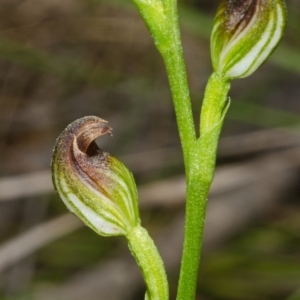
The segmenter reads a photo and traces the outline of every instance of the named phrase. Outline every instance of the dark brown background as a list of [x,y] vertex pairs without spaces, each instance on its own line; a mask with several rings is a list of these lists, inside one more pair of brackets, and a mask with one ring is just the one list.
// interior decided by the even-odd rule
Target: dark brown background
[[[133,172],[139,187],[143,224],[154,238],[165,261],[170,281],[172,299],[175,299],[178,276],[183,226],[184,198],[183,168],[177,129],[164,66],[138,13],[130,0],[115,1],[93,0],[1,0],[0,5],[0,255],[0,300],[7,300],[95,300],[144,299],[144,288],[142,278],[130,255],[123,238],[100,238],[67,213],[66,209],[53,190],[49,170],[52,150],[56,137],[74,119],[87,115],[96,115],[108,120],[114,131],[114,138],[106,137],[99,140],[99,146],[121,158]],[[300,287],[300,212],[299,199],[300,133],[300,3],[296,0],[289,0],[289,22],[284,40],[270,60],[251,77],[233,82],[230,94],[232,102],[225,124],[219,152],[218,169],[209,202],[205,241],[199,280],[198,299],[255,300],[300,299],[295,293]],[[218,1],[200,0],[180,1],[180,18],[184,48],[196,122],[206,81],[211,72],[209,48],[209,32]]]

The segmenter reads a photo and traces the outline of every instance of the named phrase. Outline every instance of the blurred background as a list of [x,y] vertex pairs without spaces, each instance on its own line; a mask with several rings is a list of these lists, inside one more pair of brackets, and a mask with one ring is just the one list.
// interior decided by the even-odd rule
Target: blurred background
[[[115,136],[100,138],[99,146],[120,158],[134,173],[139,189],[142,222],[156,242],[165,262],[170,282],[171,299],[175,299],[180,263],[184,223],[184,182],[183,165],[176,123],[164,66],[138,13],[130,0],[1,0],[0,5],[0,263],[0,300],[137,300],[144,299],[145,285],[123,237],[105,238],[99,237],[68,212],[52,187],[50,172],[50,162],[55,139],[71,121],[87,115],[96,115],[108,120]],[[288,0],[289,22],[284,40],[267,63],[249,78],[233,82],[230,94],[232,101],[225,123],[218,154],[218,167],[209,200],[203,253],[198,286],[197,300],[295,300],[300,299],[300,30],[300,1]],[[206,81],[211,72],[209,36],[213,19],[219,0],[181,0],[179,9],[184,50],[195,115],[196,124]]]

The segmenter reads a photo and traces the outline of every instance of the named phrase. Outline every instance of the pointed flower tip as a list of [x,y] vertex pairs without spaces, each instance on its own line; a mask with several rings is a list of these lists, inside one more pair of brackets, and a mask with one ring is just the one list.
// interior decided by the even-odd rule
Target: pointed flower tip
[[287,17],[285,2],[284,0],[223,0],[219,8],[214,22],[211,40],[211,51],[214,71],[224,74],[225,77],[233,79],[236,78],[242,78],[250,75],[266,60],[276,47],[283,36]]
[[132,175],[122,162],[108,153],[98,148],[95,142],[96,138],[105,134],[111,134],[112,129],[108,125],[106,121],[97,117],[89,116],[77,120],[70,124],[61,134],[57,140],[54,150],[52,161],[52,176],[54,185],[58,193],[68,209],[81,219],[85,224],[101,235],[125,235],[131,228],[139,223],[139,217],[136,186]]

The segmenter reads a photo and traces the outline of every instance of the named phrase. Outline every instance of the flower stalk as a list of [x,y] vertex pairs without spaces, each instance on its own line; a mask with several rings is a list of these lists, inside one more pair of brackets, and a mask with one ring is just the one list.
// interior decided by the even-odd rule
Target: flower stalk
[[[196,134],[191,102],[182,47],[178,19],[177,4],[177,0],[133,0],[140,12],[145,22],[148,27],[155,44],[158,50],[161,54],[165,64],[172,95],[182,147],[185,165],[188,169],[190,163],[189,156],[189,149],[191,148],[191,144],[196,141]],[[157,10],[160,13],[160,17],[156,18]]]

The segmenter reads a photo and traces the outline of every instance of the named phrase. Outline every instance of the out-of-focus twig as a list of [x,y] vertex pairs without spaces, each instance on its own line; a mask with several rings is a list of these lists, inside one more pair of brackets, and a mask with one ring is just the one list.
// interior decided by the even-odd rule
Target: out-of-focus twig
[[[232,207],[228,203],[217,206],[222,208],[218,214],[216,209],[212,215],[220,215],[216,227],[218,232],[222,232],[222,229],[227,228],[226,224],[233,230],[236,225],[234,220],[239,219],[241,223],[249,220],[248,214],[252,215],[257,213],[257,210],[261,209],[261,203],[267,203],[275,201],[276,197],[273,197],[273,192],[271,199],[262,201],[256,199],[265,196],[269,196],[264,194],[281,186],[279,183],[285,173],[290,173],[298,167],[300,163],[300,150],[298,148],[290,150],[282,151],[278,154],[274,154],[262,157],[249,162],[228,167],[222,167],[217,171],[211,193],[211,198],[218,197],[225,197],[230,194],[229,200],[235,199]],[[65,215],[54,220],[43,223],[12,239],[0,247],[0,271],[55,240],[83,226],[81,222],[71,215]],[[185,192],[185,185],[183,177],[177,177],[160,182],[153,183],[140,187],[139,192],[141,208],[145,209],[156,206],[167,207],[183,204]],[[219,223],[222,217],[226,216],[222,224]],[[270,188],[265,188],[268,183]],[[250,192],[244,192],[249,190],[251,186]],[[244,202],[243,199],[249,199]],[[254,194],[259,191],[258,195]],[[228,221],[233,220],[233,223]]]
[[45,194],[53,191],[53,188],[51,178],[51,174],[49,170],[44,171],[15,176],[3,178],[0,181],[0,201],[4,201],[17,199],[21,198],[26,197]]
[[13,264],[44,246],[77,229],[84,225],[75,217],[69,214],[67,214],[53,220],[40,224],[32,228],[9,241],[1,245],[0,250],[0,271]]
[[[254,154],[264,151],[270,151],[278,149],[297,147],[300,143],[299,135],[292,133],[290,134],[284,131],[276,130],[262,130],[262,131],[223,138],[220,143],[219,157],[224,158],[233,156]],[[16,200],[20,198],[37,196],[53,192],[53,187],[51,179],[51,175],[49,170],[10,177],[0,179],[0,201]],[[160,168],[166,161],[170,165],[180,162],[180,149],[174,148],[170,149],[162,149],[120,157],[120,159],[130,166],[130,169],[134,172],[144,172]]]
[[[4,279],[6,283],[4,289],[4,293],[7,298],[13,298],[22,294],[27,290],[31,283],[34,277],[35,269],[35,255],[30,255],[25,259],[9,268],[3,275]],[[30,228],[37,225],[43,221],[46,214],[48,203],[47,199],[40,199],[38,202],[34,199],[27,199],[23,205],[22,214],[19,219],[19,226],[21,231],[26,231]]]
[[220,140],[218,157],[223,158],[230,157],[234,157],[246,155],[256,154],[260,152],[271,151],[278,150],[286,148],[296,147],[300,145],[300,137],[298,132],[293,132],[289,129],[285,130],[275,129],[267,129],[225,137]]

